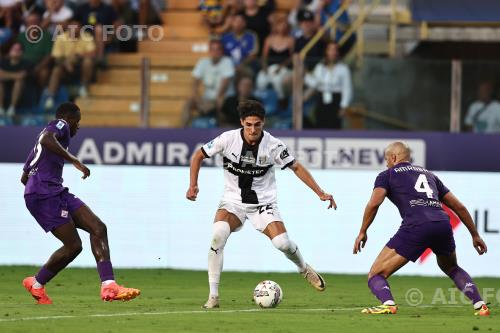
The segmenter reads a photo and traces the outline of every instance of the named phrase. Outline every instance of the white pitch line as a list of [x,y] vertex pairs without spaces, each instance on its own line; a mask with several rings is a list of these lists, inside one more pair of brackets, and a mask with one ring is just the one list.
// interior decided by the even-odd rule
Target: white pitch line
[[[265,310],[256,308],[254,309],[226,310],[217,310],[213,311],[207,310],[173,311],[157,312],[140,312],[118,313],[97,314],[81,315],[82,316],[74,315],[49,316],[27,317],[4,319],[0,319],[0,322],[16,322],[23,321],[46,320],[72,319],[77,318],[90,318],[111,317],[134,316],[142,316],[140,315],[149,316],[165,315],[182,314],[196,314],[219,313],[243,313],[260,312]],[[345,307],[343,308],[331,308],[301,309],[273,309],[270,311],[283,312],[315,312],[338,311],[350,311],[361,310],[363,307]],[[442,305],[438,307],[453,308],[464,307],[460,305]],[[435,307],[439,305],[420,305],[416,308],[426,308]]]

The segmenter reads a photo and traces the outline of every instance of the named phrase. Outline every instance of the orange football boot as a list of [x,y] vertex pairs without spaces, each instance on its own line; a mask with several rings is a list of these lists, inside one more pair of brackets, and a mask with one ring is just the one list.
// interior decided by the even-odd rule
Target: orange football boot
[[34,283],[36,282],[35,277],[31,276],[33,277],[26,277],[23,281],[23,285],[25,288],[32,296],[37,302],[37,304],[52,304],[52,300],[47,295],[44,287],[40,288],[33,288]]
[[104,301],[110,301],[117,300],[128,301],[133,299],[140,295],[140,289],[128,288],[118,285],[115,281],[109,284],[101,287],[101,299]]

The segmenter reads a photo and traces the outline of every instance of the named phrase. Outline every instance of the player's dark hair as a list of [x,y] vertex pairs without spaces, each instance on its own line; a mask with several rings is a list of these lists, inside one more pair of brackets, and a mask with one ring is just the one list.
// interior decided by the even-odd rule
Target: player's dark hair
[[80,110],[78,106],[74,103],[70,102],[67,102],[60,104],[56,111],[56,118],[61,119],[59,118],[71,117],[76,115]]
[[265,119],[265,111],[264,107],[260,102],[253,100],[241,100],[238,105],[237,110],[240,116],[240,119],[243,120],[247,117],[251,116],[255,116],[263,120]]

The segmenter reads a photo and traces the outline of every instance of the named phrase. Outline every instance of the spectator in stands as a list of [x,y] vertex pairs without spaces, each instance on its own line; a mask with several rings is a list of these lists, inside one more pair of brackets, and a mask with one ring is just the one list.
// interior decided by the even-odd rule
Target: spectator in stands
[[496,100],[493,99],[494,84],[489,81],[485,81],[479,84],[477,95],[477,100],[470,105],[465,120],[465,128],[467,131],[471,131],[475,133],[496,133],[500,132],[500,103]]
[[244,8],[242,0],[226,0],[223,5],[222,14],[222,23],[215,28],[214,33],[217,34],[222,34],[229,31],[231,29],[232,21],[233,16],[238,13],[243,11]]
[[[197,117],[202,116],[216,117],[216,110],[221,108],[225,98],[232,93],[231,82],[235,74],[235,69],[233,63],[230,58],[224,55],[224,51],[222,43],[218,40],[211,40],[209,44],[209,57],[202,58],[197,63],[192,73],[193,81],[192,93],[186,104],[184,112],[184,126],[190,125],[192,120]],[[200,86],[203,86],[203,96],[200,92]]]
[[257,77],[257,89],[262,90],[271,85],[276,92],[278,97],[281,101],[282,106],[287,96],[285,92],[285,82],[290,82],[291,72],[290,68],[292,55],[294,50],[294,39],[290,34],[290,27],[285,18],[278,18],[273,25],[273,31],[271,35],[266,38],[262,55],[262,68]]
[[[321,128],[325,128],[340,129],[342,125],[342,118],[345,114],[345,110],[351,102],[352,96],[352,88],[351,75],[348,66],[339,61],[339,53],[337,44],[334,42],[329,42],[326,48],[326,52],[324,60],[315,66],[312,76],[307,83],[312,92],[316,92],[320,94],[316,109],[316,127]],[[305,98],[306,99],[310,96],[311,92],[307,92]]]
[[46,10],[43,15],[43,20],[41,24],[41,27],[48,30],[52,35],[56,30],[56,26],[61,25],[69,20],[73,17],[73,10],[64,4],[64,0],[45,0],[45,4]]
[[208,27],[210,34],[216,34],[216,29],[224,23],[223,10],[223,5],[222,0],[200,0],[199,9],[202,13],[202,17],[204,25]]
[[104,57],[105,47],[107,43],[111,42],[113,36],[107,36],[102,26],[113,26],[117,27],[118,24],[117,19],[117,15],[113,7],[99,0],[89,0],[88,2],[78,7],[76,11],[76,17],[83,26],[92,26],[94,30],[94,34],[96,50],[96,60],[99,65],[104,65]]
[[[298,12],[298,19],[301,30],[302,33],[300,37],[295,38],[294,47],[296,53],[300,52],[311,40],[317,31],[317,26],[314,19],[314,14],[307,10],[303,9]],[[305,69],[310,72],[314,67],[321,59],[324,55],[325,45],[324,41],[320,39],[309,51],[306,56],[305,61]]]
[[139,14],[139,24],[148,26],[151,25],[163,25],[163,20],[161,15],[162,11],[162,6],[164,6],[165,2],[164,0],[138,0],[139,2],[138,10]]
[[[29,64],[22,59],[23,51],[20,43],[15,43],[10,47],[8,57],[4,58],[0,61],[0,116],[4,116],[13,117],[16,112],[16,108],[22,93],[24,82],[26,77]],[[7,111],[4,110],[5,96],[5,92],[7,89],[11,89],[9,104]]]
[[23,3],[22,9],[23,15],[24,18],[28,16],[30,14],[35,13],[42,17],[45,11],[44,3],[40,0],[24,0]]
[[[290,12],[288,16],[288,21],[293,31],[299,29],[299,23],[297,18],[299,10],[307,10],[313,13],[316,13],[320,5],[321,0],[295,0],[295,4],[293,8]],[[297,37],[300,37],[300,32],[299,34]]]
[[22,0],[0,0],[0,26],[7,28],[14,32],[18,32],[19,28],[22,23]]
[[263,47],[264,42],[267,37],[270,33],[271,28],[270,23],[271,15],[274,11],[276,6],[274,0],[268,0],[259,5],[259,2],[256,0],[244,0],[244,9],[243,13],[246,23],[246,28],[256,33],[259,43],[259,54]]
[[[318,25],[319,26],[324,25],[330,16],[334,15],[341,7],[345,2],[351,0],[321,0],[318,7],[316,11],[315,19]],[[350,26],[350,19],[347,10],[342,12],[342,13],[337,20],[337,24],[335,34],[331,39],[337,42],[341,39]],[[348,53],[354,44],[356,40],[355,34],[352,34],[343,44],[339,49],[339,53],[341,57],[342,57]]]
[[242,76],[238,78],[236,86],[236,95],[230,96],[226,98],[222,107],[221,111],[218,115],[218,123],[219,127],[237,127],[241,126],[240,117],[237,111],[237,107],[239,102],[243,100],[258,100],[253,94],[254,90],[254,86],[252,77],[248,76]]
[[45,109],[52,109],[54,105],[54,98],[59,88],[62,79],[72,76],[78,76],[80,80],[79,97],[86,97],[88,94],[88,86],[91,81],[93,75],[96,51],[96,47],[93,36],[89,33],[81,30],[81,26],[76,19],[72,19],[67,26],[64,34],[57,36],[52,49],[52,57],[54,58],[55,64],[51,74],[48,90],[48,96],[45,102]]
[[121,37],[116,39],[112,43],[115,50],[122,52],[136,52],[137,50],[138,30],[137,34],[133,34],[128,38],[122,38],[124,37],[128,37],[129,31],[135,31],[132,29],[133,25],[138,24],[138,12],[133,8],[131,0],[112,0],[111,4],[113,8],[117,14],[117,21],[120,26],[129,27],[129,29],[124,28],[118,29],[116,33]]
[[249,30],[246,30],[246,22],[243,14],[239,13],[232,17],[232,27],[231,31],[222,35],[221,41],[224,47],[224,53],[232,59],[238,73],[247,73],[247,75],[253,75],[257,66],[255,61],[259,50],[258,39],[255,33]]
[[[17,40],[21,45],[24,51],[23,54],[23,58],[30,66],[30,74],[34,77],[40,88],[44,89],[47,85],[50,73],[52,45],[52,36],[46,31],[40,31],[31,27],[40,26],[41,19],[38,13],[32,12],[26,16],[25,21],[26,29],[30,31],[29,37],[26,33],[22,33],[17,36]],[[37,43],[32,41],[37,40]]]

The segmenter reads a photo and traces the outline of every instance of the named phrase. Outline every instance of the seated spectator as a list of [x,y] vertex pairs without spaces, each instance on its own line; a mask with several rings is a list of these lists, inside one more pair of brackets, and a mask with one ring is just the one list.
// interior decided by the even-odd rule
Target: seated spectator
[[18,32],[20,27],[22,23],[22,8],[23,0],[0,0],[0,27],[8,28],[14,32]]
[[64,0],[45,0],[45,4],[46,10],[43,15],[43,20],[41,24],[41,28],[48,30],[52,35],[56,31],[56,27],[70,20],[73,16],[73,10],[64,4]]
[[253,95],[254,89],[253,81],[251,77],[247,76],[243,76],[238,79],[236,86],[236,95],[227,97],[225,100],[221,110],[218,114],[218,123],[219,127],[237,127],[241,126],[240,118],[237,109],[238,103],[243,100],[254,100],[258,101],[258,99]]
[[76,11],[76,19],[84,26],[86,25],[94,27],[94,35],[96,50],[96,59],[99,64],[103,64],[104,60],[105,45],[112,40],[112,36],[106,36],[103,27],[105,25],[109,26],[118,24],[117,19],[117,14],[113,8],[100,0],[89,0],[88,2],[78,7]]
[[211,34],[215,33],[216,29],[224,23],[223,11],[223,7],[222,0],[200,0],[199,9],[202,13],[202,17],[204,25],[208,27]]
[[[326,55],[324,60],[316,65],[311,78],[308,83],[309,87],[320,95],[316,107],[316,127],[321,128],[341,129],[342,125],[342,118],[345,114],[345,110],[351,102],[352,96],[352,88],[351,75],[348,66],[338,60],[339,56],[337,43],[329,42],[326,48]],[[309,97],[311,93],[306,93],[305,100]]]
[[28,16],[30,14],[35,13],[42,17],[45,11],[44,5],[41,0],[24,0],[23,3],[22,14],[24,18]]
[[[231,82],[235,74],[234,66],[230,58],[225,56],[222,44],[219,40],[211,40],[209,44],[209,57],[201,58],[197,63],[192,73],[193,79],[193,84],[192,93],[186,104],[184,112],[184,122],[185,126],[189,125],[194,118],[202,116],[216,117],[216,110],[221,108],[225,97],[232,93]],[[203,95],[200,94],[200,86],[203,86]]]
[[246,28],[256,33],[259,43],[259,56],[260,54],[260,50],[262,50],[264,41],[270,33],[271,29],[270,22],[270,18],[275,9],[275,0],[270,0],[264,1],[264,3],[259,6],[258,0],[244,0],[244,8],[243,13],[246,23]]
[[224,53],[231,58],[238,72],[246,72],[252,76],[256,67],[255,61],[258,53],[259,46],[258,45],[258,39],[255,33],[249,30],[246,30],[246,22],[244,17],[240,12],[232,17],[231,31],[222,35],[221,39],[224,49]]
[[288,16],[288,21],[293,31],[299,29],[299,25],[297,17],[299,11],[302,10],[307,10],[313,13],[316,13],[318,8],[319,8],[321,0],[295,0],[295,3],[293,8],[290,12]]
[[270,84],[276,92],[279,99],[283,101],[286,97],[284,86],[285,81],[290,81],[291,71],[289,67],[291,64],[291,59],[294,48],[294,40],[290,33],[290,28],[285,18],[279,19],[273,24],[273,33],[266,38],[262,55],[262,68],[257,77],[257,89],[262,90],[267,88]]
[[[47,86],[50,73],[52,45],[52,36],[46,31],[42,31],[40,36],[38,29],[31,29],[31,27],[40,26],[41,17],[35,12],[31,12],[25,19],[25,25],[31,35],[27,37],[27,34],[22,33],[17,36],[17,40],[21,45],[24,51],[23,54],[23,58],[30,66],[30,74],[35,78],[38,85],[42,89]],[[37,43],[32,41],[37,40]]]
[[[312,12],[305,10],[300,10],[298,14],[298,19],[301,31],[301,36],[295,38],[294,47],[295,53],[299,53],[309,42],[317,32],[317,26],[314,20],[314,15]],[[309,51],[306,56],[304,63],[306,71],[311,71],[324,55],[325,45],[324,41],[320,39]]]
[[240,12],[244,9],[242,0],[226,0],[223,5],[222,14],[222,23],[216,27],[214,33],[217,34],[222,34],[229,31],[231,28],[232,23],[232,19],[234,15]]
[[72,19],[67,26],[64,34],[58,35],[53,45],[52,54],[55,64],[50,77],[48,92],[48,96],[45,102],[45,109],[51,109],[54,105],[54,97],[58,90],[61,81],[66,77],[77,75],[80,80],[79,97],[86,97],[88,94],[88,87],[93,75],[96,48],[93,36],[89,33],[80,31],[81,26],[76,19]]
[[[10,47],[8,57],[4,58],[0,61],[0,116],[4,116],[13,117],[16,113],[16,108],[22,93],[25,78],[29,67],[28,63],[23,60],[23,51],[20,43],[15,43]],[[9,97],[9,106],[6,112],[4,106],[5,101],[5,97]],[[11,92],[10,96],[5,96],[6,88],[10,88]]]
[[[121,26],[125,26],[129,27],[132,32],[133,25],[138,24],[138,12],[133,8],[131,0],[112,0],[111,4],[113,8],[117,14],[117,23]],[[128,38],[121,38],[122,37],[128,37],[128,32],[124,29],[118,29],[117,32],[121,37],[113,41],[114,50],[115,49],[121,52],[137,52],[137,47],[138,31],[133,35]]]
[[[348,0],[321,0],[317,9],[315,19],[318,25],[324,25],[330,16],[334,15],[341,7],[345,1],[350,1]],[[331,39],[337,42],[341,39],[350,26],[351,22],[347,11],[346,9],[340,16],[337,20],[337,24],[335,34]],[[343,45],[339,48],[339,52],[341,57],[345,56],[350,50],[354,44],[356,40],[355,34],[352,34]]]
[[148,26],[151,25],[163,25],[163,20],[161,15],[162,13],[162,6],[164,6],[165,2],[164,0],[139,0],[139,5],[138,9],[139,15],[139,24]]
[[471,131],[475,133],[496,133],[500,132],[500,103],[493,99],[493,84],[489,81],[485,81],[480,84],[478,88],[477,97],[478,99],[469,106],[465,121],[465,128],[467,131]]

